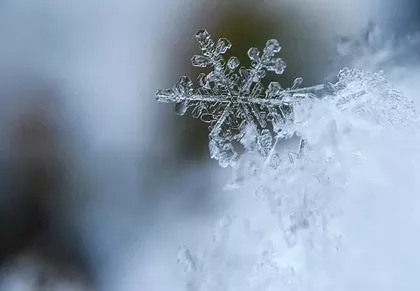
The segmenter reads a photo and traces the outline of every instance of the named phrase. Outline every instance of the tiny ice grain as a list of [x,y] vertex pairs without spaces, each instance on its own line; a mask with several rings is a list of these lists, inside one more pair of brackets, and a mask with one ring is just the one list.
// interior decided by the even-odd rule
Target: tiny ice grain
[[[188,77],[184,76],[170,89],[159,90],[156,95],[158,101],[170,103],[174,103],[176,113],[183,115],[190,109],[193,117],[198,118],[209,124],[209,144],[210,156],[218,161],[222,167],[233,166],[239,157],[238,147],[242,144],[247,152],[254,151],[269,161],[275,153],[275,148],[279,139],[290,137],[283,129],[287,122],[292,119],[293,111],[292,102],[300,98],[313,97],[315,92],[324,89],[324,85],[307,88],[299,88],[303,78],[296,78],[291,88],[284,88],[277,82],[272,82],[265,89],[261,82],[268,72],[282,75],[286,67],[285,61],[275,55],[281,50],[279,42],[274,39],[268,40],[261,53],[257,47],[250,48],[247,53],[250,60],[250,67],[241,66],[239,59],[233,56],[226,61],[223,56],[231,47],[230,41],[222,37],[215,43],[211,38],[210,34],[205,30],[199,30],[196,35],[202,54],[193,56],[191,60],[193,66],[200,67],[211,67],[212,71],[208,74],[202,73],[198,76],[198,88],[194,87],[192,80]],[[245,138],[246,133],[252,131],[252,140]]]

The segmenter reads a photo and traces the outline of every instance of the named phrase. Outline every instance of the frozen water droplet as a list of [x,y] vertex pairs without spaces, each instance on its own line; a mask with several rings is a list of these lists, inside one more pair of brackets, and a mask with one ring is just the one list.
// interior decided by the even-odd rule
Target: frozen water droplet
[[210,38],[210,36],[209,32],[205,29],[201,29],[196,32],[196,37],[198,41],[202,41],[206,39]]
[[276,53],[280,52],[281,48],[280,44],[279,43],[276,39],[271,39],[266,42],[266,47],[265,45],[264,53],[267,53],[271,55],[275,53]]
[[222,54],[226,53],[227,50],[231,48],[232,45],[231,45],[230,41],[224,38],[222,38],[218,40],[216,47],[216,54]]
[[261,149],[261,150],[264,154],[268,154],[271,149],[272,145],[272,140],[273,140],[271,132],[267,129],[262,129],[264,130],[261,130],[259,142]]
[[225,168],[233,164],[237,157],[237,154],[232,145],[232,144],[221,139],[218,138],[214,138],[210,140],[209,144],[209,148],[211,157],[216,159],[218,160],[221,167]]
[[238,58],[236,57],[231,57],[228,61],[227,65],[229,69],[233,71],[234,70],[240,65],[240,62]]
[[201,120],[206,123],[210,123],[214,120],[214,116],[211,114],[202,114],[201,116]]
[[176,91],[176,93],[180,95],[184,95],[188,96],[192,94],[193,92],[193,84],[190,78],[186,76],[182,76],[177,83],[174,88],[174,91]]
[[254,47],[249,49],[247,55],[248,53],[248,57],[253,61],[254,61],[258,62],[259,60],[259,55],[260,53],[258,49]]
[[255,75],[254,82],[258,82],[259,80],[264,78],[266,75],[266,71],[264,70],[261,70],[257,71]]
[[214,45],[213,41],[211,40],[211,36],[207,30],[203,29],[201,30],[199,30],[196,34],[196,38],[199,44],[201,50],[205,53],[211,49]]
[[200,87],[206,87],[206,74],[204,73],[200,73],[197,78],[197,79],[199,83]]
[[266,98],[269,99],[275,98],[279,97],[281,91],[283,91],[283,89],[280,84],[279,82],[271,82],[269,85],[267,90],[266,91]]
[[284,70],[286,67],[286,63],[280,58],[276,58],[266,65],[267,70],[269,71],[273,71],[277,74],[283,74]]
[[174,93],[173,89],[161,89],[157,91],[155,95],[157,100],[161,102],[165,102],[167,103],[172,102],[172,98],[170,97],[174,97]]
[[296,78],[293,83],[292,87],[290,89],[294,90],[295,89],[299,88],[299,87],[302,83],[303,82],[303,78],[299,77],[300,78]]
[[210,59],[208,57],[200,55],[196,55],[192,57],[191,60],[192,65],[196,67],[205,67],[209,65],[210,63]]

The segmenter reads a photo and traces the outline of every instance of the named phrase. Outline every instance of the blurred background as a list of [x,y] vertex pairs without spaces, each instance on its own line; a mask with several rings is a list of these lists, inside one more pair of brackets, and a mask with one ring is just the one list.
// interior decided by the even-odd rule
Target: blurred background
[[337,39],[343,36],[351,38],[361,35],[372,21],[378,23],[387,33],[401,35],[415,33],[420,26],[420,3],[414,0],[233,0],[229,1],[207,0],[147,0],[65,1],[43,0],[1,0],[0,8],[0,190],[0,290],[169,290],[183,290],[176,263],[176,250],[187,241],[198,244],[229,198],[221,189],[231,172],[218,168],[217,162],[209,160],[207,126],[187,116],[180,117],[173,114],[171,105],[157,103],[153,95],[157,89],[171,87],[181,75],[196,76],[200,71],[190,66],[190,57],[199,52],[194,35],[199,28],[206,28],[215,38],[226,37],[234,44],[231,52],[246,63],[246,50],[252,46],[262,47],[268,39],[277,38],[282,45],[281,55],[288,65],[283,76],[268,76],[288,85],[298,76],[304,77],[304,85],[316,85],[337,70]]

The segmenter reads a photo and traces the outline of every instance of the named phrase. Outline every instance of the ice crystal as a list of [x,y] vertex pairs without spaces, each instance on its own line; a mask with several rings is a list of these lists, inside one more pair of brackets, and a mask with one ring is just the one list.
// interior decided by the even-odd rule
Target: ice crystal
[[[369,73],[361,70],[343,69],[338,74],[338,82],[331,84],[332,94],[320,99],[306,99],[293,103],[294,119],[287,130],[297,133],[307,141],[304,154],[295,158],[293,163],[282,163],[277,167],[267,167],[256,184],[250,183],[250,177],[253,171],[261,171],[260,164],[265,162],[265,158],[257,159],[252,155],[244,155],[240,163],[247,163],[240,169],[245,172],[241,177],[249,182],[247,189],[251,189],[260,200],[251,200],[252,211],[240,211],[238,216],[232,215],[224,219],[218,224],[215,239],[211,240],[198,255],[182,249],[180,262],[185,265],[188,290],[200,291],[215,290],[328,290],[314,287],[313,283],[319,279],[307,277],[308,273],[322,276],[323,270],[319,271],[319,261],[333,259],[340,249],[342,242],[341,227],[335,224],[340,213],[339,200],[360,190],[351,187],[361,178],[360,172],[366,164],[365,155],[374,150],[371,146],[388,140],[388,134],[394,131],[408,131],[407,127],[418,127],[418,116],[415,112],[412,101],[395,91],[383,73]],[[253,227],[248,223],[243,231],[244,238],[236,233],[240,228],[240,216],[252,221]],[[288,159],[287,152],[279,153],[278,159]],[[240,200],[248,199],[246,190],[241,192]],[[263,213],[258,209],[261,199],[265,208]],[[255,132],[251,130],[247,134],[250,139]],[[271,228],[273,224],[277,226],[274,233]]]
[[241,144],[245,147],[252,147],[246,142],[247,132],[252,131],[252,137],[255,143],[251,150],[258,152],[261,156],[269,158],[273,155],[277,140],[285,137],[281,127],[291,116],[291,101],[296,98],[313,97],[316,91],[324,89],[324,85],[305,88],[299,88],[303,80],[297,77],[290,88],[284,88],[277,82],[271,82],[266,89],[261,83],[268,71],[282,75],[286,67],[286,63],[276,55],[281,49],[279,42],[274,39],[268,40],[262,52],[257,48],[253,47],[248,50],[247,54],[250,60],[250,67],[241,66],[239,59],[233,56],[226,61],[223,56],[232,46],[228,39],[221,38],[216,42],[212,40],[210,34],[205,30],[199,30],[196,35],[202,55],[194,55],[191,60],[193,67],[211,67],[211,72],[207,74],[203,73],[199,74],[198,79],[199,87],[195,88],[191,79],[186,76],[181,77],[177,83],[170,89],[159,90],[156,94],[158,101],[175,104],[175,111],[182,116],[190,109],[193,117],[198,118],[209,124],[209,144],[210,156],[218,161],[222,167],[234,165],[239,156],[237,147]]
[[[286,64],[274,55],[280,51],[278,41],[269,40],[261,54],[255,47],[247,51],[252,64],[250,68],[240,67],[239,60],[232,56],[226,63],[222,55],[232,46],[225,38],[213,43],[207,31],[198,31],[197,38],[203,54],[192,57],[192,64],[200,67],[211,66],[212,72],[199,75],[199,88],[195,89],[191,80],[185,76],[171,89],[157,91],[159,101],[175,103],[175,111],[184,115],[190,107],[193,116],[210,124],[209,144],[212,157],[219,160],[222,166],[234,165],[234,184],[247,183],[248,187],[241,192],[240,201],[250,199],[251,211],[238,211],[223,218],[217,226],[212,240],[198,253],[182,248],[179,253],[178,262],[184,265],[188,291],[222,290],[328,290],[317,288],[307,274],[321,274],[318,261],[334,257],[341,245],[342,233],[336,220],[340,213],[340,199],[361,190],[351,185],[361,182],[367,158],[381,142],[400,144],[399,137],[411,136],[415,132],[418,136],[419,120],[412,100],[395,91],[383,72],[372,73],[361,70],[344,68],[337,76],[337,82],[308,88],[298,88],[302,81],[299,77],[290,88],[284,89],[275,81],[265,89],[261,82],[267,72],[272,71],[282,74]],[[301,142],[297,153],[290,153],[277,147],[279,140],[287,140],[293,136],[300,136]],[[240,156],[234,148],[242,144],[245,153]],[[245,219],[245,227],[241,228],[241,219]],[[399,135],[398,131],[410,134]]]

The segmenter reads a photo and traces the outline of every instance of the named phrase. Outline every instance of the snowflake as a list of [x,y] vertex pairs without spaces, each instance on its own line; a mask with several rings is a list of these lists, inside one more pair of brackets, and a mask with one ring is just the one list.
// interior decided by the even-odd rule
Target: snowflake
[[[193,117],[198,118],[209,124],[209,144],[210,156],[218,161],[222,167],[234,165],[239,156],[237,148],[241,143],[249,153],[250,148],[267,159],[273,155],[278,140],[286,137],[282,129],[288,120],[292,119],[292,100],[304,97],[313,97],[315,92],[325,89],[325,84],[306,88],[298,88],[304,79],[297,77],[290,88],[284,88],[277,82],[271,82],[266,89],[261,82],[268,72],[283,74],[287,64],[280,58],[275,56],[281,49],[279,42],[274,39],[268,40],[262,52],[257,47],[250,48],[247,53],[251,63],[250,68],[243,67],[237,57],[231,56],[226,63],[223,56],[232,46],[228,39],[221,38],[215,43],[211,38],[210,34],[205,30],[199,30],[196,35],[202,54],[193,56],[191,60],[193,67],[211,67],[212,71],[208,74],[200,73],[198,77],[199,87],[195,89],[192,80],[188,77],[182,76],[173,88],[159,90],[156,95],[158,101],[170,103],[175,103],[175,112],[183,116],[190,108]],[[250,146],[246,139],[247,133],[251,131],[255,146]]]

